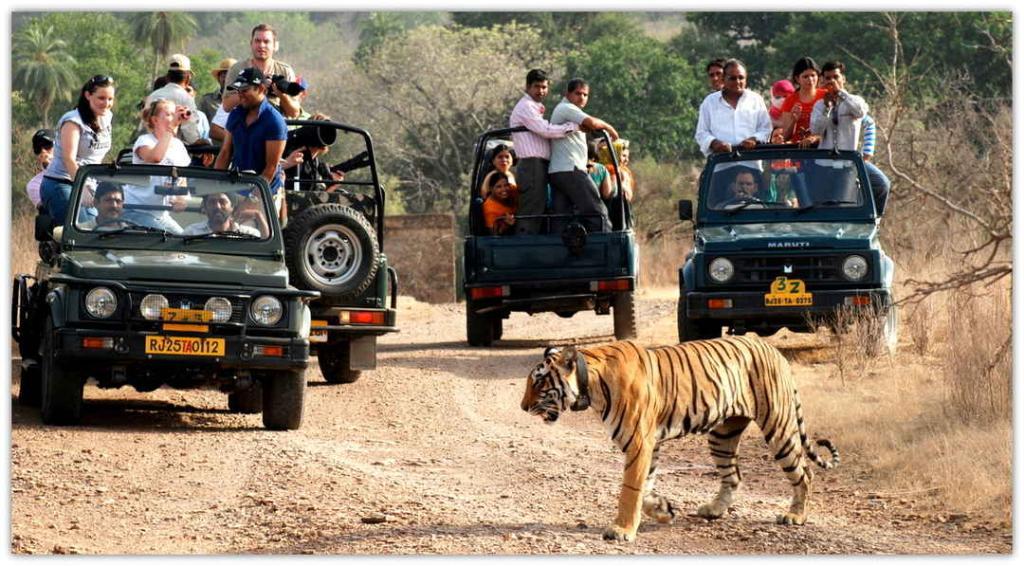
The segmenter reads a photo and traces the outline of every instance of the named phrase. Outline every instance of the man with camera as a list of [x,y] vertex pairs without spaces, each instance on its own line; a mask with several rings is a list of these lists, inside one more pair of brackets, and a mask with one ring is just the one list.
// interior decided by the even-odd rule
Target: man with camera
[[[857,150],[860,137],[860,130],[869,109],[867,102],[861,97],[850,93],[846,90],[845,65],[839,61],[827,61],[822,68],[822,81],[827,93],[823,99],[816,102],[812,110],[811,121],[812,142],[817,139],[819,149]],[[866,160],[864,163],[878,213],[880,217],[884,211],[890,187],[890,181],[878,167]]]
[[[294,98],[303,88],[295,82],[296,75],[291,66],[284,62],[273,58],[279,47],[276,30],[268,24],[259,24],[251,31],[251,58],[236,62],[228,71],[225,81],[226,86],[234,83],[242,70],[249,68],[257,68],[265,79],[268,100],[286,116],[298,116],[299,112],[298,104]],[[239,103],[239,96],[235,93],[226,90],[222,101],[225,111],[231,112]]]
[[[276,195],[281,184],[280,164],[287,138],[287,129],[283,117],[268,101],[265,78],[259,69],[253,67],[242,70],[230,85],[238,99],[238,105],[232,110],[227,119],[224,138],[214,166],[217,169],[227,169],[230,165],[241,171],[251,170],[264,177]],[[280,198],[274,198],[280,212]]]
[[185,144],[208,143],[202,136],[200,122],[194,96],[188,92],[192,76],[189,58],[182,54],[175,54],[171,56],[166,77],[168,81],[166,85],[150,93],[146,98],[144,106],[148,106],[152,100],[166,99],[174,102],[176,106],[186,108],[182,113],[178,136]]

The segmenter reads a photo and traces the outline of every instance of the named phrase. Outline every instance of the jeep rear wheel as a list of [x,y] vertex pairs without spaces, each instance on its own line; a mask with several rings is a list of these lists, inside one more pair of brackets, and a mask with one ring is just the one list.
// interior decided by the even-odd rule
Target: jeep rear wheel
[[688,341],[708,339],[721,337],[722,329],[722,325],[712,321],[698,321],[690,319],[687,315],[686,298],[680,298],[678,302],[677,311],[677,330],[680,343]]
[[263,395],[262,386],[259,382],[255,382],[252,386],[245,390],[229,393],[228,398],[228,407],[230,411],[245,414],[257,414],[262,412],[263,408]]
[[55,345],[55,332],[51,318],[47,318],[43,338],[41,372],[41,412],[42,420],[45,424],[64,425],[76,424],[80,420],[83,401],[84,380],[80,374],[61,365],[56,358]]
[[637,330],[634,291],[623,292],[616,294],[613,299],[613,313],[615,338],[618,340],[626,340],[636,338],[638,334]]
[[286,262],[293,285],[327,294],[341,296],[357,296],[372,284],[380,263],[380,251],[373,227],[364,215],[348,207],[333,203],[314,206],[305,210],[289,222],[285,230]]
[[302,421],[306,382],[303,370],[285,370],[266,374],[262,381],[263,397],[263,413],[262,418],[265,428],[272,430],[294,430],[300,428]]
[[328,383],[337,384],[353,383],[359,379],[361,372],[350,368],[350,345],[347,341],[328,343],[319,348],[316,354],[320,370],[324,378]]
[[[471,302],[467,301],[466,306],[467,340],[470,346],[483,347],[489,347],[496,340],[495,323],[495,315],[487,314],[478,314],[472,311],[475,309]],[[497,324],[501,324],[500,317]]]

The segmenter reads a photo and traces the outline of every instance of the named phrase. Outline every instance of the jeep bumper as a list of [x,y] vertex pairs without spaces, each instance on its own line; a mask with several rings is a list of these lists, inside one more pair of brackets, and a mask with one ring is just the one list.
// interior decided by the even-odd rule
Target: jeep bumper
[[765,292],[761,291],[751,291],[735,292],[731,291],[715,292],[691,291],[685,294],[687,319],[695,320],[718,320],[725,324],[742,323],[746,328],[788,326],[793,327],[806,326],[809,318],[814,321],[823,320],[834,315],[836,309],[844,307],[879,313],[892,304],[892,296],[887,288],[836,290],[812,291],[812,304],[804,306],[766,306]]
[[[117,366],[135,371],[142,369],[146,374],[174,376],[180,373],[193,373],[199,375],[209,375],[224,370],[278,370],[306,368],[309,362],[309,340],[302,338],[190,333],[186,334],[148,332],[132,332],[103,329],[83,329],[66,327],[56,330],[54,349],[56,356],[65,365],[74,364],[84,368]],[[178,353],[147,353],[146,344],[148,337],[159,337],[189,341],[200,339],[222,341],[223,351],[217,346],[217,354],[188,353],[189,347],[182,347]]]

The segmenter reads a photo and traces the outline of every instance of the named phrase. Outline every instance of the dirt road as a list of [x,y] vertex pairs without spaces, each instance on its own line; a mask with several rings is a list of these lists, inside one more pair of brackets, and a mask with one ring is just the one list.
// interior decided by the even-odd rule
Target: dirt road
[[[818,475],[809,523],[801,528],[775,526],[774,515],[788,504],[789,486],[755,434],[748,433],[740,453],[745,483],[728,517],[710,523],[692,514],[718,487],[703,438],[681,439],[662,452],[659,489],[687,513],[672,525],[644,523],[635,544],[602,542],[601,532],[614,516],[622,462],[593,413],[570,414],[548,427],[518,408],[525,376],[547,344],[610,342],[612,319],[587,313],[567,320],[551,315],[516,315],[506,323],[505,338],[489,350],[465,345],[462,305],[431,306],[401,299],[400,334],[383,339],[378,369],[349,386],[326,385],[315,368],[306,373],[310,381],[304,426],[286,433],[263,431],[259,415],[228,414],[223,393],[162,390],[145,395],[128,390],[104,391],[88,385],[82,425],[69,428],[42,427],[37,411],[13,405],[11,487],[12,552],[16,553],[147,554],[548,554],[774,554],[864,553],[965,554],[1011,552],[1010,530],[966,529],[954,517],[942,522],[917,514],[897,498],[866,495],[853,463]],[[675,341],[673,291],[646,294],[639,303],[642,342],[657,344]],[[798,382],[815,379],[809,368],[796,364]]]

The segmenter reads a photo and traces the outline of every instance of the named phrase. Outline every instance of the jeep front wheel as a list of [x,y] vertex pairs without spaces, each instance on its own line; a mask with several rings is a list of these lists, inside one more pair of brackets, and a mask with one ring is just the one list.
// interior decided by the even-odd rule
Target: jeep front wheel
[[41,412],[42,420],[45,424],[62,425],[76,424],[80,420],[83,400],[84,381],[79,373],[64,367],[56,358],[55,345],[55,331],[52,320],[47,318],[43,338],[41,370]]
[[380,250],[372,225],[361,213],[340,204],[333,203],[314,206],[305,210],[289,222],[285,232],[286,262],[293,285],[327,294],[339,296],[356,296],[366,290],[372,283],[380,265]]
[[284,370],[267,374],[262,381],[263,397],[263,411],[262,418],[265,428],[272,430],[297,430],[301,425],[302,421],[306,383],[304,371],[300,370]]
[[713,321],[699,321],[691,319],[687,316],[686,298],[680,298],[678,302],[677,311],[677,327],[679,342],[717,338],[721,337],[722,325]]

